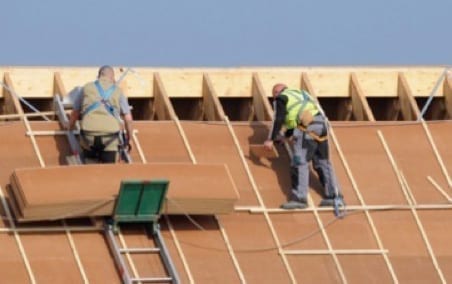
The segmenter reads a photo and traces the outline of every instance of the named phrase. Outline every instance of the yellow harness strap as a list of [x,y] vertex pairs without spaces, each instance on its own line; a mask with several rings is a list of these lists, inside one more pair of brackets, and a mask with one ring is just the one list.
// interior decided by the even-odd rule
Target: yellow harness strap
[[312,137],[318,142],[322,142],[327,140],[328,139],[328,135],[322,136],[317,135],[316,133],[312,131],[308,131],[307,128],[300,124],[299,126],[298,124],[298,129],[299,129],[304,132],[305,132],[311,136]]

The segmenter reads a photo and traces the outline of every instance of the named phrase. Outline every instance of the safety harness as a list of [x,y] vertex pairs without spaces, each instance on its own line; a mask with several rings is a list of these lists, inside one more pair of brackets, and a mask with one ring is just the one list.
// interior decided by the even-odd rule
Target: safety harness
[[[287,108],[287,112],[289,112],[293,109],[299,105],[301,105],[299,111],[298,109],[297,118],[297,128],[306,133],[310,135],[315,140],[318,142],[322,142],[327,140],[328,139],[328,135],[326,133],[322,135],[318,135],[314,132],[313,131],[309,131],[306,126],[303,125],[299,118],[303,114],[309,102],[313,103],[312,99],[306,91],[302,90],[301,91],[301,97],[298,95],[292,92],[287,92],[286,95],[288,95],[295,99],[295,103],[294,103]],[[319,122],[313,121],[309,123],[322,123],[324,122]]]
[[[116,89],[116,85],[115,84],[106,90],[103,89],[98,80],[97,79],[94,83],[97,89],[100,99],[94,102],[86,108],[82,115],[82,116],[87,114],[95,110],[103,105],[109,114],[111,114],[121,124],[122,122],[116,109],[110,102],[109,100]],[[116,132],[103,135],[96,135],[94,138],[94,143],[90,147],[93,152],[98,153],[103,150],[117,139],[122,137],[120,137],[120,132]],[[89,134],[85,131],[81,130],[80,135],[87,145],[91,144],[85,135]],[[102,142],[103,138],[110,138],[107,140]],[[120,138],[120,142],[123,140]]]

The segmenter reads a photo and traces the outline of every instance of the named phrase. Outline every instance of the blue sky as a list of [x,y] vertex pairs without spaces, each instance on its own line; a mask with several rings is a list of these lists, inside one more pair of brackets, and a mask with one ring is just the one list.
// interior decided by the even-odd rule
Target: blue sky
[[105,64],[131,66],[206,67],[265,66],[368,65],[452,65],[452,0],[419,1],[397,0],[363,1],[353,0],[331,1],[319,0],[307,1],[285,0],[278,1],[236,0],[223,1],[207,0],[179,1],[165,0],[93,1],[2,1],[0,8],[0,65],[28,65],[95,66]]

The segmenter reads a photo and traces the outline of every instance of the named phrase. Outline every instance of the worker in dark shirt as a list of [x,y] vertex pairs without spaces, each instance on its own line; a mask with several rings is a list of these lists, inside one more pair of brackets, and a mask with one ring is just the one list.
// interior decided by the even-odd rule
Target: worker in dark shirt
[[[334,206],[334,200],[339,191],[337,188],[336,180],[329,157],[329,152],[327,134],[327,127],[325,120],[313,98],[305,90],[289,89],[285,84],[276,84],[273,88],[272,92],[273,96],[274,118],[268,139],[264,142],[264,146],[268,149],[272,149],[274,141],[278,141],[282,139],[280,132],[283,126],[286,130],[284,135],[286,139],[290,137],[293,142],[293,155],[291,163],[291,173],[292,187],[288,201],[280,206],[285,209],[302,209],[307,207],[307,198],[309,183],[309,162],[313,161],[314,167],[325,190],[320,206]],[[339,200],[343,204],[342,196],[338,196]]]

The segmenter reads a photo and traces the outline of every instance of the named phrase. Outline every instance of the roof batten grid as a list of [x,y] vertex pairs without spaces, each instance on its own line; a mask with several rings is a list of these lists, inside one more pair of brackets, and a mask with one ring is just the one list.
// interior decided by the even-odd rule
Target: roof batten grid
[[[246,161],[242,150],[239,144],[238,140],[227,116],[225,116],[225,120],[232,137],[234,141],[234,143],[237,148],[238,152],[246,171],[254,192],[255,192],[256,196],[261,207],[265,208],[265,205],[261,196],[257,188],[257,186],[252,175],[248,165]],[[278,253],[280,254],[284,264],[286,268],[290,278],[293,283],[297,283],[296,282],[295,276],[294,276],[285,254],[284,254],[282,249],[281,244],[275,230],[272,222],[268,213],[264,211],[263,213],[266,220],[268,224],[275,242],[278,249]]]
[[[237,271],[237,272],[242,283],[246,282],[242,271],[240,267],[231,245],[229,241],[229,239],[225,230],[221,224],[219,219],[215,216],[215,220],[216,220],[220,229],[220,231],[225,242],[225,244],[232,259],[234,266]],[[176,116],[174,119],[185,146],[189,154],[191,160],[193,164],[197,164],[197,161],[194,155],[187,138],[178,118]],[[193,279],[191,275],[191,280],[193,283]],[[169,223],[169,219],[168,217],[168,221]],[[188,268],[188,264],[184,264],[187,265]]]
[[397,177],[399,181],[402,191],[411,209],[412,214],[416,221],[416,223],[421,234],[423,240],[426,246],[434,266],[440,278],[442,283],[447,283],[441,270],[439,266],[434,252],[432,248],[426,233],[414,206],[412,205],[416,205],[415,199],[409,198],[413,195],[403,175],[400,171],[382,133],[379,129],[377,132],[381,142],[382,143]]
[[[184,142],[189,155],[192,161],[196,162],[190,147],[187,143],[185,135],[178,119],[170,103],[167,95],[166,90],[162,82],[158,73],[155,73],[153,77],[154,79],[154,97],[158,97],[161,100],[159,109],[165,108],[168,111],[167,118],[171,119],[175,123]],[[173,239],[173,241],[178,252],[190,283],[194,283],[194,280],[186,258],[169,217],[167,215],[163,215],[168,226],[169,231]],[[134,133],[133,138],[139,150],[139,154],[142,161],[145,165],[147,163],[147,159],[142,151],[141,144],[138,138]],[[160,119],[166,118],[166,115],[161,114]]]
[[[228,120],[226,120],[226,116],[221,105],[217,94],[213,87],[208,73],[203,73],[203,92],[204,100],[211,101],[210,108],[214,108],[213,113],[215,114],[206,118],[209,120],[219,120],[228,123]],[[246,283],[244,275],[241,268],[228,237],[226,231],[221,223],[220,219],[215,215],[214,217],[218,224],[219,228],[224,240],[229,254],[233,262],[235,268],[240,279],[241,283]],[[194,156],[190,148],[188,148],[192,158],[193,156],[192,162],[195,163]],[[185,141],[187,136],[184,136],[184,143],[189,146],[188,141]],[[206,110],[207,115],[213,110]],[[228,170],[230,175],[229,168]],[[231,176],[231,180],[233,180]]]
[[[72,236],[70,230],[69,232],[67,224],[65,220],[61,221],[62,224],[70,245],[72,251],[78,267],[79,271],[84,282],[84,283],[88,283],[89,282],[87,278],[77,250]],[[30,133],[29,138],[30,136],[31,142],[32,140],[33,147],[38,158],[40,163],[40,166],[44,168],[45,164],[38,146],[35,137],[34,137],[32,129],[27,117],[23,116],[23,120],[27,129],[27,133]]]
[[[339,154],[340,158],[349,177],[352,184],[353,189],[357,195],[360,202],[363,206],[367,206],[359,190],[358,186],[349,166],[344,154],[333,129],[332,125],[330,124],[329,132],[335,146]],[[366,217],[369,223],[377,243],[379,249],[383,251],[384,247],[375,225],[371,216],[367,209],[365,211]],[[301,79],[302,85],[306,87],[307,91],[316,97],[312,86],[307,73],[302,73]],[[387,254],[383,254],[383,257],[390,273],[394,283],[398,283],[398,280],[393,268],[392,264]],[[373,115],[368,106],[366,101],[366,103],[364,103],[367,116],[371,121],[375,120]],[[352,84],[354,79],[355,79],[357,91],[362,96],[361,89],[356,79],[356,75],[350,74],[351,80],[350,84]]]

